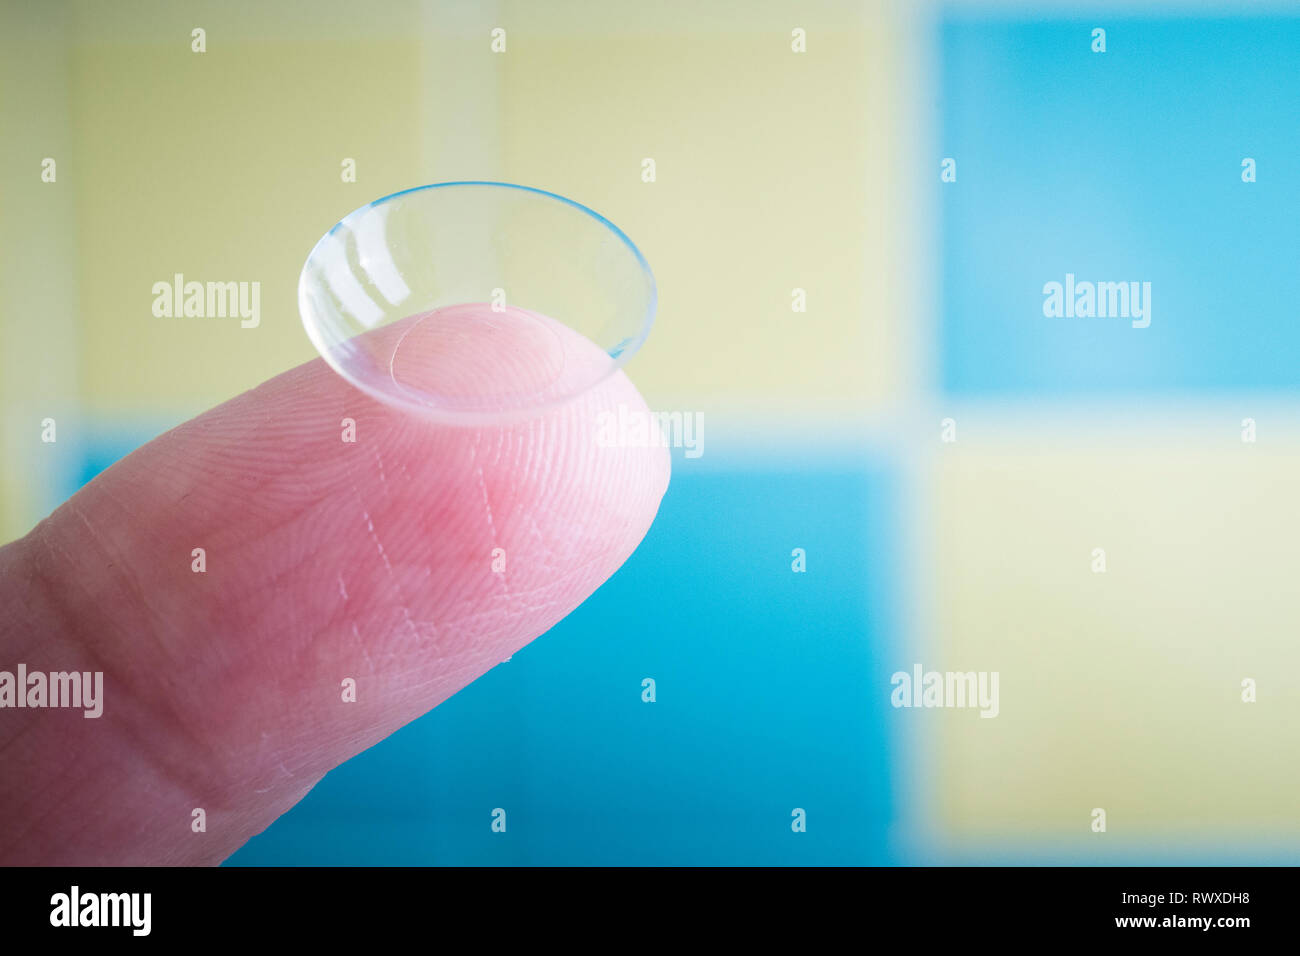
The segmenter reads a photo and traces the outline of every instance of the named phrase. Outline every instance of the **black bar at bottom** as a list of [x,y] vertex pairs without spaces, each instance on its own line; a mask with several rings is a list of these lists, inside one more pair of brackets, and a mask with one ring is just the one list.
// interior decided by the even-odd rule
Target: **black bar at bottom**
[[1068,940],[1083,937],[1183,943],[1197,937],[1221,944],[1293,935],[1297,870],[1289,868],[1043,868],[720,869],[365,869],[279,868],[0,869],[0,922],[5,939],[94,945],[116,939],[118,944],[280,942],[333,945],[355,940],[370,943],[427,931],[430,944],[445,945],[456,930],[486,934],[484,943],[499,931],[563,932],[569,941],[597,932],[614,945],[620,934],[681,941],[681,932],[724,932],[732,943],[785,931],[810,941],[843,929],[861,941],[898,935],[920,941]]

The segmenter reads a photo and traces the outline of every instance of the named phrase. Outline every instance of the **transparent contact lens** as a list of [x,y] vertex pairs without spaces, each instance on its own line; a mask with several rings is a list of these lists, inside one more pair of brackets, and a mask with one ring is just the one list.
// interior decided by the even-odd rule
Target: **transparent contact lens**
[[540,189],[496,182],[450,182],[420,187],[381,198],[348,214],[315,245],[299,277],[299,308],[306,331],[321,355],[344,378],[380,401],[447,423],[483,424],[521,419],[582,394],[624,365],[648,336],[656,308],[656,286],[644,256],[613,223],[579,203]]

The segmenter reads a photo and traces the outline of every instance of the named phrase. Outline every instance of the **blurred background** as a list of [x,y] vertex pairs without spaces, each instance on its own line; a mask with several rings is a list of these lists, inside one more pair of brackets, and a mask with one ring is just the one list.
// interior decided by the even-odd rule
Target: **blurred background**
[[[1300,9],[1286,6],[875,2],[415,2],[0,2],[0,533],[17,538],[106,466],[173,425],[315,355],[297,316],[297,274],[317,238],[352,209],[397,190],[441,180],[494,179],[540,187],[585,203],[623,228],[651,262],[661,293],[656,329],[627,370],[654,409],[703,415],[703,456],[674,455],[672,485],[646,542],[612,580],[566,621],[428,715],[329,775],[303,802],[232,858],[231,864],[783,864],[1300,862],[1300,586],[1300,335],[1294,317],[1300,297]],[[151,287],[173,277],[261,283],[261,323],[154,317]],[[1000,713],[891,707],[892,673],[924,669],[1000,673]],[[1081,280],[1151,282],[1148,328],[1115,318],[1045,317],[1043,286]],[[508,833],[490,831],[492,808],[508,808]]]

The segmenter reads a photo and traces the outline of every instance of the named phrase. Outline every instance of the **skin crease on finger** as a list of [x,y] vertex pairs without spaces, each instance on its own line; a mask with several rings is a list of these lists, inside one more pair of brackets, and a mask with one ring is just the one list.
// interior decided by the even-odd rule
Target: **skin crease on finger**
[[[95,720],[70,709],[0,709],[0,864],[213,864],[221,861],[303,797],[324,773],[435,706],[561,620],[621,566],[646,534],[668,484],[670,459],[664,447],[607,447],[596,439],[601,412],[645,411],[643,400],[621,370],[568,403],[516,424],[467,428],[437,424],[368,398],[319,360],[298,367],[174,429],[105,471],[22,539],[0,550],[0,669],[103,671],[103,715]],[[568,367],[595,360],[592,345],[565,330]],[[355,420],[356,442],[342,441],[344,418]],[[502,363],[516,367],[527,357],[505,348]],[[204,548],[206,571],[191,570],[195,548]],[[343,702],[346,678],[355,680],[356,702]],[[191,828],[199,807],[207,817],[205,833]]]

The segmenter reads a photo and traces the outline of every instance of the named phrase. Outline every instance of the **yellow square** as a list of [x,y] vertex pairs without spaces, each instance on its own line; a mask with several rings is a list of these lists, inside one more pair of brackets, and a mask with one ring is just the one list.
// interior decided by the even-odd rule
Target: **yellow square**
[[[939,583],[935,669],[999,671],[1000,715],[988,721],[957,711],[942,713],[933,771],[941,822],[957,846],[1044,842],[1087,855],[1187,842],[1200,846],[1296,838],[1300,781],[1300,645],[1294,633],[1300,610],[1294,565],[1300,526],[1294,491],[1300,481],[1300,447],[1273,449],[1243,443],[1230,421],[1219,436],[1074,444],[1029,431],[1012,440],[945,445],[940,455],[935,547]],[[1094,809],[1106,811],[1106,833],[1092,832]],[[1247,679],[1256,682],[1256,703],[1242,701]]]

